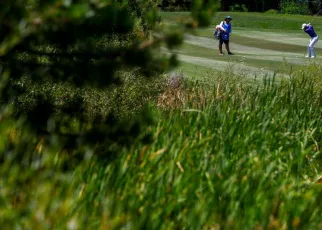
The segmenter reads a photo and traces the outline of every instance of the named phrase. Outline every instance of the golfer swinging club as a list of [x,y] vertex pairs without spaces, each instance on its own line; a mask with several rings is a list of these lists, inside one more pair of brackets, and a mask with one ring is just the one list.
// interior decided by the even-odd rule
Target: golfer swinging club
[[308,52],[307,56],[304,57],[308,58],[315,58],[316,56],[314,49],[314,46],[317,41],[318,41],[318,37],[314,30],[313,26],[309,24],[304,24],[303,23],[302,28],[310,37],[310,39],[308,47]]

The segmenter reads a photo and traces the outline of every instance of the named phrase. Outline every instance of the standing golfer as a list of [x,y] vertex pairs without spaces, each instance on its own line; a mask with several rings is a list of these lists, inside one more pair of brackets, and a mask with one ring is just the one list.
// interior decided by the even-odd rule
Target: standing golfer
[[306,57],[307,58],[315,58],[316,56],[314,49],[314,46],[317,41],[318,41],[318,37],[314,30],[313,26],[309,24],[304,24],[303,23],[302,28],[310,37],[310,39],[308,47],[308,53]]
[[219,54],[222,55],[224,54],[222,50],[222,44],[225,43],[225,46],[229,56],[234,54],[230,52],[229,41],[230,35],[232,32],[232,27],[230,21],[233,19],[229,16],[227,16],[224,21],[220,23],[220,26],[222,26],[224,30],[222,32],[219,41]]

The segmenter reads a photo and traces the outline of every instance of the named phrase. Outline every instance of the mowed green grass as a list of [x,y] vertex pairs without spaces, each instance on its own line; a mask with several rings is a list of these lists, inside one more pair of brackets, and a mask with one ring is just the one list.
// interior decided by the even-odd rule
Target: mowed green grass
[[[272,74],[278,72],[285,75],[289,73],[291,69],[295,70],[307,64],[319,62],[319,56],[322,52],[322,45],[319,41],[315,46],[318,59],[314,60],[305,59],[309,40],[309,36],[301,30],[301,24],[310,22],[314,18],[310,16],[294,15],[277,15],[258,13],[219,12],[212,18],[212,26],[205,28],[200,28],[190,33],[186,34],[183,45],[176,51],[179,55],[186,55],[181,59],[182,63],[179,69],[185,71],[188,65],[194,65],[188,68],[187,75],[189,75],[190,69],[197,65],[206,68],[209,62],[208,68],[214,70],[222,70],[223,62],[229,63],[234,62],[243,63],[244,68],[248,68],[254,76],[259,70],[265,74]],[[212,35],[216,24],[219,24],[228,13],[233,19],[232,23],[233,31],[230,42],[231,51],[236,55],[233,56],[220,56],[218,49],[218,42]],[[172,23],[184,21],[188,14],[183,12],[177,13],[162,12],[160,15],[166,23]],[[318,35],[322,28],[322,21],[321,17],[316,17],[312,23]],[[194,63],[196,57],[204,59],[204,63]],[[191,61],[188,60],[190,55]],[[228,52],[223,48],[224,52]]]

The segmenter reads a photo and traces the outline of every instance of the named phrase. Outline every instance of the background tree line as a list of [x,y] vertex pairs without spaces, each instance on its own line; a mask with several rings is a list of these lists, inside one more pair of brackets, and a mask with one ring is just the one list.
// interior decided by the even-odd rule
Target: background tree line
[[[308,0],[265,0],[221,0],[220,2],[221,6],[221,10],[225,11],[229,11],[233,5],[244,5],[248,10],[249,11],[264,12],[270,10],[278,10],[282,12],[280,13],[297,13],[302,14],[301,10],[306,9],[307,9],[307,13],[316,13],[320,10],[321,6],[321,0],[312,0],[314,1]],[[284,11],[286,7],[288,10]]]
[[[264,12],[270,10],[277,10],[282,12],[280,13],[296,13],[303,14],[303,10],[303,9],[307,10],[304,13],[312,13],[310,14],[317,13],[321,8],[322,0],[262,0],[220,0],[220,7],[222,11],[243,11],[260,12]],[[162,0],[159,5],[163,10],[167,10],[171,11],[176,10],[190,10],[193,4],[193,0]],[[205,3],[208,0],[204,0]]]

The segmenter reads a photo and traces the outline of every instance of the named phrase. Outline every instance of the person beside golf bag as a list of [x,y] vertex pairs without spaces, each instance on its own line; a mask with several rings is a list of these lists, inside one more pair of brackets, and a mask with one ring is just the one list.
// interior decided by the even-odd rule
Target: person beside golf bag
[[234,54],[230,52],[229,41],[230,35],[232,32],[232,27],[230,21],[233,19],[229,16],[227,16],[223,22],[221,22],[219,26],[217,26],[216,28],[217,30],[217,27],[220,29],[222,28],[225,29],[221,31],[219,38],[219,44],[218,49],[219,47],[219,53],[220,55],[224,55],[223,51],[222,50],[222,44],[225,43],[225,46],[229,56]]
[[314,46],[318,40],[318,37],[314,30],[313,26],[309,24],[305,24],[305,22],[302,26],[302,30],[307,33],[310,37],[310,39],[308,47],[308,52],[306,58],[315,58],[316,56],[314,49]]

